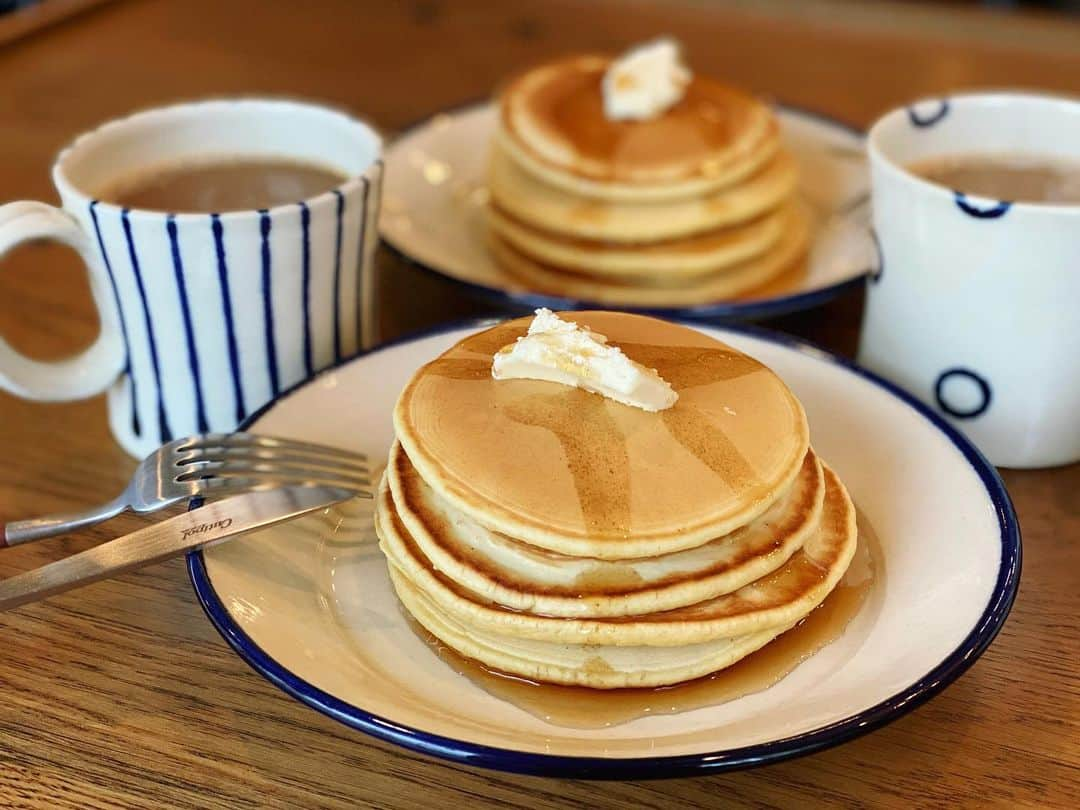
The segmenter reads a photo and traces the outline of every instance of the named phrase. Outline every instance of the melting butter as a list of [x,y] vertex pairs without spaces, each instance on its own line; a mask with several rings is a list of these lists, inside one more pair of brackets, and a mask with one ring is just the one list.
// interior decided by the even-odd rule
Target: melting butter
[[657,117],[681,100],[693,75],[682,63],[678,44],[670,38],[663,38],[635,47],[613,62],[603,77],[602,87],[605,116],[610,120],[644,120]]
[[650,412],[668,409],[676,402],[678,394],[658,373],[630,359],[617,347],[608,344],[606,337],[561,318],[550,310],[543,308],[537,310],[526,335],[495,352],[491,373],[496,380],[515,379],[535,379],[577,387]]

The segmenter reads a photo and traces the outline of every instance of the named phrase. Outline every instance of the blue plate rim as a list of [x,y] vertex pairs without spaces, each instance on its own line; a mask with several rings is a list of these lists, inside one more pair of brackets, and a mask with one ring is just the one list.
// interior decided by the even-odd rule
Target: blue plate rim
[[[868,268],[860,274],[828,286],[784,296],[739,302],[719,302],[688,307],[618,307],[622,311],[674,319],[716,322],[726,322],[763,319],[814,308],[864,284],[873,270]],[[545,307],[556,310],[610,309],[610,305],[585,300],[532,292],[513,293],[497,288],[457,278],[415,258],[388,237],[380,227],[379,232],[381,244],[400,261],[428,275],[461,287],[476,296],[504,307],[530,309]],[[807,107],[778,100],[773,103],[781,109],[843,130],[865,140],[866,131],[850,123]],[[448,107],[409,124],[388,141],[385,148],[390,149],[398,141],[413,134],[437,115],[452,115],[491,103],[489,98],[475,98]]]
[[[980,478],[998,519],[1002,548],[1001,560],[995,586],[986,607],[973,629],[950,655],[914,684],[872,707],[829,725],[779,740],[715,752],[659,757],[615,758],[567,756],[510,750],[463,741],[424,732],[363,710],[329,694],[290,672],[259,647],[233,620],[211,584],[202,551],[188,554],[188,572],[196,595],[208,618],[225,640],[249,666],[291,697],[346,725],[402,747],[456,763],[514,773],[567,778],[633,780],[680,777],[761,766],[828,749],[876,729],[904,715],[926,702],[963,674],[994,640],[1006,619],[1016,598],[1022,565],[1021,531],[1013,505],[999,473],[970,441],[927,406],[892,383],[846,359],[801,338],[749,325],[722,325],[723,329],[769,341],[840,367],[884,389],[917,412],[950,440]],[[249,416],[239,429],[247,429],[278,404],[326,374],[358,359],[399,345],[461,329],[484,327],[499,320],[487,318],[451,322],[401,336],[341,362],[290,388]]]

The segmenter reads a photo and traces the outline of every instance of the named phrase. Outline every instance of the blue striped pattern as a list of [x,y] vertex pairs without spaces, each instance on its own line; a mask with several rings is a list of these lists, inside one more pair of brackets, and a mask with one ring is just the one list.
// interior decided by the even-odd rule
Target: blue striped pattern
[[363,292],[362,277],[364,261],[364,248],[366,237],[366,232],[370,186],[369,178],[362,178],[361,209],[359,228],[358,246],[359,252],[355,269],[356,275],[356,283],[354,299],[356,308],[356,327],[358,331],[357,340],[362,345],[360,338],[360,331],[363,327],[364,304],[362,300]]
[[305,376],[309,377],[313,374],[314,368],[311,331],[310,292],[311,277],[310,236],[310,210],[304,202],[299,202],[301,218],[302,244],[302,297],[303,319],[303,355]]
[[[346,189],[335,189],[313,204],[303,202],[240,216],[139,212],[94,201],[88,205],[87,229],[93,228],[112,290],[126,353],[123,428],[117,432],[126,446],[133,441],[141,453],[183,434],[229,429],[246,419],[249,413],[299,381],[352,354],[355,343],[350,307],[359,306],[363,288],[364,240],[374,235],[366,208],[374,191],[363,177]],[[361,326],[363,310],[358,310],[355,326]],[[130,393],[131,422],[126,421]],[[117,259],[123,251],[129,262]]]
[[263,304],[266,358],[271,394],[275,397],[279,395],[281,390],[277,362],[276,340],[274,330],[274,322],[272,288],[272,269],[270,243],[269,239],[272,226],[272,222],[267,209],[259,209],[260,225],[261,288]]
[[213,213],[210,218],[217,261],[217,268],[221,291],[223,314],[225,320],[227,349],[231,372],[235,402],[235,417],[238,422],[246,418],[246,413],[241,375],[232,301],[229,287],[227,262],[224,242],[223,227],[219,214]]
[[190,307],[177,233],[177,228],[174,215],[170,214],[166,220],[166,227],[170,243],[170,249],[185,332],[188,360],[194,388],[196,425],[199,432],[208,432],[209,428],[206,413],[198,356]]
[[127,244],[131,267],[141,301],[156,391],[159,443],[169,442],[173,436],[169,426],[165,410],[161,380],[160,364],[147,295],[133,239],[129,217],[130,209],[124,208],[121,213],[122,226]]
[[345,201],[344,194],[338,189],[334,189],[333,193],[336,198],[336,216],[335,249],[333,287],[333,333],[334,363],[342,360],[340,326],[340,289],[343,216]]
[[127,375],[130,386],[131,421],[133,433],[137,438],[142,435],[141,425],[138,413],[136,381],[132,372],[130,343],[126,319],[121,302],[119,291],[113,269],[104,242],[96,209],[99,204],[99,200],[93,200],[89,207],[89,211],[100,251],[113,293],[121,329],[121,333],[125,351],[125,364],[122,373]]

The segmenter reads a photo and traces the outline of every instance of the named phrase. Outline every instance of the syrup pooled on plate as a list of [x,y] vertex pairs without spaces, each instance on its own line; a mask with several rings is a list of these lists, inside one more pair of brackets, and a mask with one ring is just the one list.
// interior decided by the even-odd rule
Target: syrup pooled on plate
[[409,617],[409,623],[447,665],[487,692],[557,726],[584,729],[613,727],[645,716],[671,714],[722,704],[763,690],[780,681],[804,661],[840,637],[865,603],[874,583],[882,577],[882,554],[879,541],[864,513],[858,511],[859,543],[847,572],[830,595],[798,625],[730,667],[700,679],[673,686],[657,688],[604,690],[539,683],[497,672],[453,652]]

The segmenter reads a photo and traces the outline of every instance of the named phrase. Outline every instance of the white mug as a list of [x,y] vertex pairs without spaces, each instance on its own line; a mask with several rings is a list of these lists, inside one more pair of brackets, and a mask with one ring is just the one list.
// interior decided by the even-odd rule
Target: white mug
[[941,156],[971,154],[1017,154],[1062,159],[1080,167],[1080,101],[1037,95],[993,92],[922,101],[882,116],[868,134],[874,229],[879,248],[880,268],[870,279],[858,361],[903,386],[937,409],[974,441],[995,465],[1010,467],[1054,466],[1080,460],[1080,205],[1012,202],[966,195],[917,177],[905,168],[914,162]]
[[[285,100],[225,99],[171,106],[137,113],[80,136],[57,157],[52,174],[63,208],[36,202],[16,202],[0,206],[0,257],[22,242],[45,239],[63,242],[79,252],[86,265],[101,324],[99,337],[85,352],[61,362],[49,363],[26,358],[0,338],[0,387],[25,398],[56,401],[90,397],[108,388],[109,418],[114,436],[129,453],[141,458],[166,441],[198,432],[227,431],[282,391],[374,341],[372,265],[381,179],[381,139],[370,126],[332,109]],[[348,178],[340,187],[313,198],[269,209],[219,213],[166,213],[123,208],[95,198],[98,192],[120,178],[160,167],[214,156],[287,158],[337,168]]]

